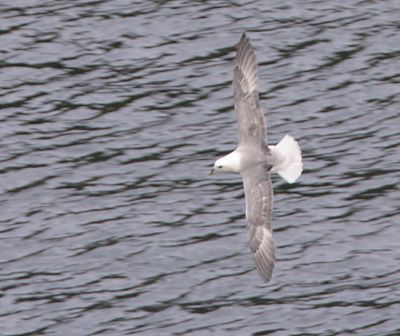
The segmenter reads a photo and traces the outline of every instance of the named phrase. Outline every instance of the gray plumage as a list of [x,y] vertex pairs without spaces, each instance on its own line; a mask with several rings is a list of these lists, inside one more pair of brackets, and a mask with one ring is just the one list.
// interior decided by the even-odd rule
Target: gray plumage
[[269,281],[272,273],[275,261],[275,250],[272,238],[271,217],[273,202],[273,193],[270,172],[278,173],[286,182],[293,183],[301,176],[303,166],[300,147],[295,139],[289,135],[285,135],[277,145],[267,145],[266,138],[266,123],[259,102],[257,65],[254,51],[247,36],[243,34],[238,44],[233,80],[235,103],[235,111],[238,123],[239,145],[234,151],[215,161],[209,173],[211,175],[217,172],[224,172],[241,173],[245,192],[246,206],[246,220],[249,234],[250,246],[255,262],[257,271],[265,282]]
[[265,282],[269,281],[273,270],[275,259],[275,250],[272,238],[271,217],[273,202],[273,190],[270,175],[270,170],[272,166],[272,157],[266,142],[266,122],[259,103],[258,82],[257,65],[254,51],[247,36],[243,34],[238,44],[234,73],[234,86],[235,110],[238,123],[239,143],[238,150],[242,157],[241,174],[243,181],[246,203],[246,221],[249,233],[250,246],[258,273]]

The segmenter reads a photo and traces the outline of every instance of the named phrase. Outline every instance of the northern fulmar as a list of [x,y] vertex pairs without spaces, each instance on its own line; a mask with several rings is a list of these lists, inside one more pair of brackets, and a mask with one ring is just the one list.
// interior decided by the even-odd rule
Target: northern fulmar
[[259,101],[257,65],[254,51],[248,38],[244,32],[237,46],[237,53],[234,65],[234,76],[233,81],[235,108],[236,117],[238,124],[239,139],[237,148],[229,154],[217,160],[209,173],[211,175],[217,172],[226,172],[241,173],[245,193],[246,211],[246,221],[249,233],[250,247],[257,270],[264,282],[268,282],[271,277],[275,261],[275,249],[272,237],[271,217],[273,202],[273,191],[270,174],[272,172],[277,172],[286,182],[293,183],[298,179],[302,172],[302,160],[300,147],[294,138],[288,134],[276,145],[267,145],[266,136],[266,122]]

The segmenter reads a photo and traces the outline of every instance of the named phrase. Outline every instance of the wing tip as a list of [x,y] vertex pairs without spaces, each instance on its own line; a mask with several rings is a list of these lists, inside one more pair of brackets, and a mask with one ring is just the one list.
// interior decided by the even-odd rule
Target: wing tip
[[248,37],[246,32],[244,31],[241,36],[239,42],[237,44],[237,48],[238,50],[242,48],[242,46],[247,45],[247,44],[251,46],[250,40],[249,37]]
[[248,37],[244,31],[236,47],[237,48],[235,62],[234,61],[235,71],[234,78],[239,77],[237,74],[241,74],[242,78],[237,78],[237,84],[241,85],[243,90],[247,93],[255,92],[258,91],[258,68],[254,49]]
[[261,278],[265,282],[263,283],[268,283],[271,279],[276,259],[275,254],[275,248],[272,237],[272,233],[265,227],[262,227],[263,236],[260,243],[257,248],[253,250],[253,257],[255,264],[257,272]]
[[257,253],[253,255],[254,257],[257,272],[261,278],[264,283],[268,283],[271,279],[273,272],[275,261],[275,255],[272,260],[267,259],[266,261],[265,256]]

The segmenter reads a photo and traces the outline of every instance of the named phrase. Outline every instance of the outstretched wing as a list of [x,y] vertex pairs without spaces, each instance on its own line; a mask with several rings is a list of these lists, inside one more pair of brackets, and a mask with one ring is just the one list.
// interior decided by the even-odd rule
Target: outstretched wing
[[[272,237],[271,220],[271,216],[273,201],[273,190],[269,171],[263,164],[256,164],[253,168],[245,170],[241,172],[245,192],[246,204],[246,220],[249,232],[250,246],[255,262],[257,270],[260,275],[265,282],[269,281],[273,270],[275,259],[275,251]],[[236,60],[235,59],[234,82],[235,110],[238,123],[239,135],[239,146],[247,147],[253,150],[261,149],[261,152],[265,151],[265,140],[266,126],[265,119],[259,104],[257,64],[254,51],[247,36],[243,34],[238,44]]]
[[275,250],[272,238],[271,218],[273,202],[273,190],[269,172],[265,166],[261,165],[256,165],[255,167],[241,172],[245,192],[246,206],[246,220],[249,232],[250,246],[255,262],[256,268],[263,281],[268,282],[272,274],[275,261]]
[[239,145],[262,147],[265,143],[265,138],[266,128],[265,119],[259,103],[258,82],[257,65],[254,51],[247,36],[243,33],[237,47],[237,54],[235,62],[234,77],[234,85],[235,109],[238,123],[239,137]]

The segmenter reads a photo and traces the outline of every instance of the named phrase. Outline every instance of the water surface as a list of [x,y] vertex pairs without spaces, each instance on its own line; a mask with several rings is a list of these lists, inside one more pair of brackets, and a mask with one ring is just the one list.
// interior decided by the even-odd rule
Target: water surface
[[[0,221],[0,327],[2,335],[280,335],[400,335],[399,223],[399,159],[400,5],[393,1],[292,1],[289,6],[277,1],[226,2],[222,1],[31,1],[2,1],[0,5],[1,82],[0,99]],[[261,102],[267,116],[269,143],[276,143],[288,132],[297,138],[303,150],[305,172],[297,184],[289,185],[274,176],[275,201],[273,224],[278,260],[270,284],[263,285],[253,266],[247,242],[244,214],[244,197],[240,177],[228,175],[209,178],[206,173],[216,158],[235,148],[236,140],[232,86],[234,47],[243,31],[247,31],[255,48],[259,65]]]

